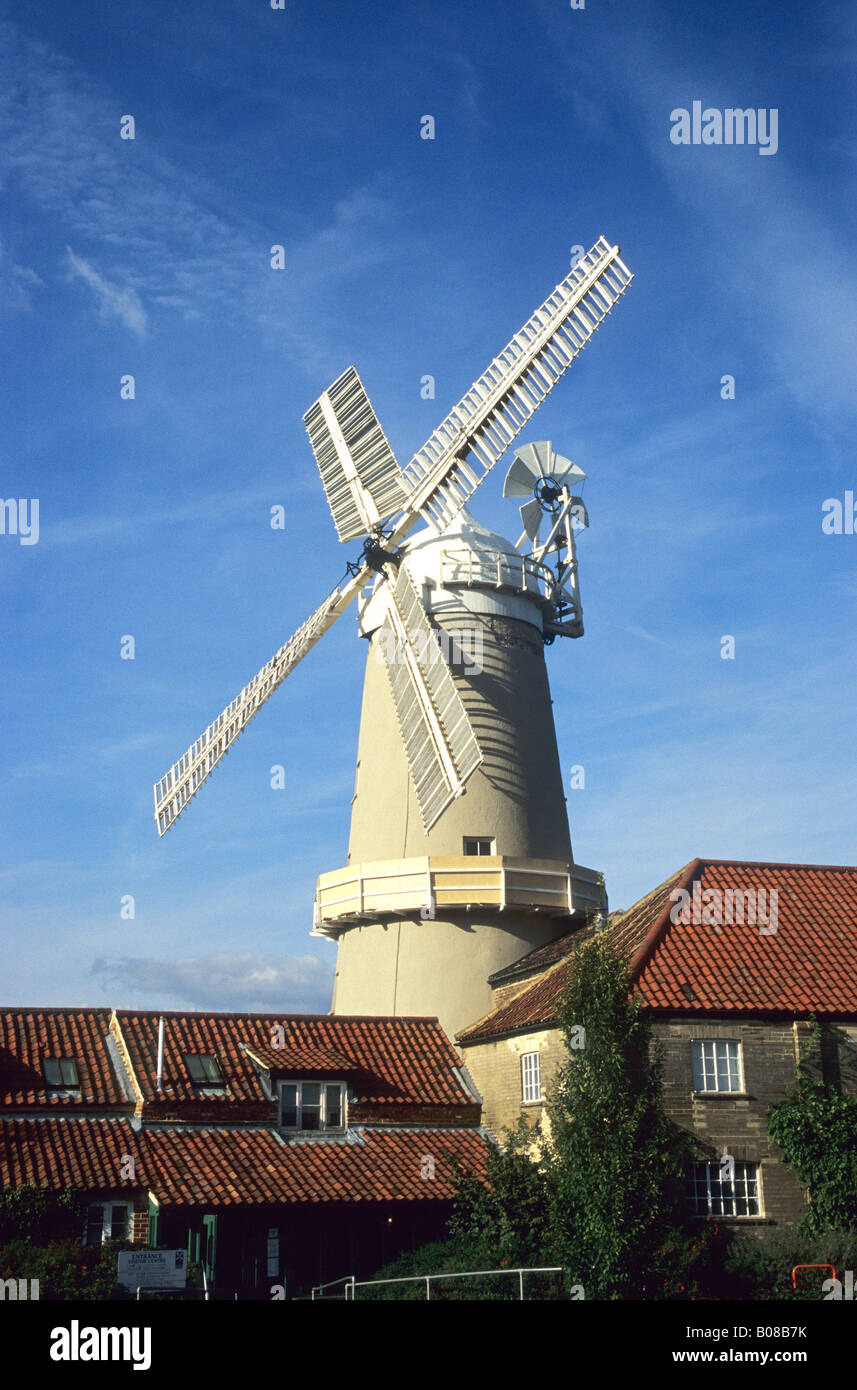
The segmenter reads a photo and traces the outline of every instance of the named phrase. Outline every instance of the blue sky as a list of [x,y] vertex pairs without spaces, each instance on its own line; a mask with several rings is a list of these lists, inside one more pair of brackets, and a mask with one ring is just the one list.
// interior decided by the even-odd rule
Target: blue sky
[[[5,1003],[326,1010],[334,947],[308,937],[315,876],[345,863],[364,653],[349,613],[276,694],[168,837],[154,833],[151,786],[325,595],[356,551],[337,542],[301,420],[305,409],[352,360],[403,463],[568,269],[570,247],[617,240],[636,280],[523,438],[548,438],[586,471],[591,527],[578,545],[586,635],[547,653],[563,767],[585,766],[585,789],[567,792],[576,858],[605,872],[613,906],[626,906],[694,856],[855,863],[857,535],[822,533],[822,502],[857,488],[854,448],[857,281],[854,259],[857,15],[852,5],[647,3],[546,1],[270,7],[268,0],[62,6],[0,4],[0,128],[3,498],[39,499],[39,543],[0,534],[3,733],[0,883]],[[702,105],[778,110],[778,148],[672,144],[670,112]],[[482,488],[473,511],[514,538],[519,518],[500,494],[508,456]],[[285,531],[268,525],[275,504],[289,509]],[[286,767],[285,790],[269,787],[271,765]],[[124,373],[135,375],[136,399],[119,399]],[[436,377],[436,400],[420,398],[422,375]],[[284,245],[285,270],[270,269],[271,245]],[[436,139],[420,139],[422,115],[435,116]],[[124,114],[135,116],[135,140],[119,139]],[[120,660],[120,639],[135,637],[135,660]],[[735,376],[735,400],[720,398],[723,375]],[[735,637],[735,660],[720,659],[725,634]]]

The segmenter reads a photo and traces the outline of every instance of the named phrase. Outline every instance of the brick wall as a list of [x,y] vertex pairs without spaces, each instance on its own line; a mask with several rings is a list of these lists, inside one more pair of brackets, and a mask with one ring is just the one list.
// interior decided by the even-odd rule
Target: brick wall
[[[760,1165],[761,1215],[758,1220],[739,1218],[735,1223],[752,1230],[772,1224],[790,1224],[800,1219],[806,1206],[797,1180],[782,1164],[778,1149],[768,1134],[767,1116],[770,1105],[793,1087],[798,1048],[818,1076],[857,1095],[857,1024],[826,1025],[822,1043],[807,1051],[812,1024],[747,1018],[740,1021],[706,1021],[683,1018],[653,1019],[653,1035],[663,1059],[663,1091],[667,1112],[676,1123],[696,1135],[708,1151],[699,1156],[713,1162],[728,1154],[737,1161]],[[549,1091],[566,1054],[559,1029],[551,1028],[463,1048],[464,1060],[483,1099],[483,1125],[500,1141],[503,1129],[514,1125],[523,1112],[535,1126],[544,1121],[544,1105],[522,1104],[521,1054],[539,1051],[543,1097]],[[745,1091],[738,1093],[693,1093],[692,1040],[740,1041]]]
[[[702,1156],[712,1161],[728,1154],[736,1160],[760,1165],[762,1223],[791,1223],[799,1220],[805,1208],[797,1179],[781,1165],[778,1149],[768,1134],[767,1116],[770,1105],[791,1089],[794,1081],[797,1043],[805,1044],[810,1030],[807,1025],[757,1020],[731,1021],[700,1021],[689,1019],[655,1020],[652,1034],[662,1054],[664,1098],[668,1114],[681,1127],[695,1134],[706,1148]],[[745,1091],[701,1094],[694,1092],[691,1047],[692,1040],[740,1041]],[[741,1226],[754,1224],[742,1218]]]
[[526,1053],[536,1052],[540,1053],[540,1063],[542,1094],[546,1093],[566,1055],[561,1035],[557,1029],[546,1029],[463,1049],[464,1061],[476,1086],[483,1098],[482,1123],[496,1139],[501,1140],[503,1129],[514,1125],[522,1112],[536,1125],[542,1121],[543,1104],[523,1104],[521,1056]]
[[132,1214],[131,1223],[131,1241],[136,1244],[146,1244],[148,1239],[148,1201],[145,1206],[136,1207]]

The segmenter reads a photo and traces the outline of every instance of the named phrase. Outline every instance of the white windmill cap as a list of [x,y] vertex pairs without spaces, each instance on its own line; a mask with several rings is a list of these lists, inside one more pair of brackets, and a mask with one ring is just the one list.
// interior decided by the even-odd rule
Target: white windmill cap
[[[446,616],[466,622],[468,615],[514,618],[542,631],[542,608],[536,581],[530,575],[525,582],[532,585],[532,593],[521,589],[522,559],[513,542],[480,523],[463,507],[441,533],[429,525],[414,534],[402,545],[402,553],[409,576],[421,595],[427,611],[439,618]],[[359,620],[360,635],[368,635],[384,622],[385,610],[383,601],[377,601],[380,585],[361,606]],[[496,581],[498,562],[504,580],[511,580],[511,584],[498,587]],[[450,582],[450,575],[459,576],[459,582]],[[467,583],[465,578],[474,578],[475,583]]]

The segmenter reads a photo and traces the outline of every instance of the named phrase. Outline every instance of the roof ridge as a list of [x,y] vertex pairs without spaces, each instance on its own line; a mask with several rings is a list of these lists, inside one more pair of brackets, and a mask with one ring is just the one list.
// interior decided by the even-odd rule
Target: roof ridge
[[823,863],[812,863],[781,861],[752,861],[734,858],[710,858],[700,857],[698,861],[701,865],[759,868],[801,869],[834,872],[857,872],[857,865],[835,865]]
[[[635,982],[643,965],[649,958],[662,936],[669,921],[672,902],[668,902],[663,907],[630,960],[628,968],[631,981]],[[640,902],[644,902],[658,892],[664,890],[671,881],[676,880],[671,894],[685,888],[686,884],[693,881],[695,872],[706,862],[697,857],[676,874],[669,877]]]

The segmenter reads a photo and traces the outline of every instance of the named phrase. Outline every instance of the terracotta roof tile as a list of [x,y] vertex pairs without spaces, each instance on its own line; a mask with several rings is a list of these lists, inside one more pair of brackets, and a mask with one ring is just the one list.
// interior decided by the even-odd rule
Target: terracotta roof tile
[[[0,1010],[0,1109],[22,1110],[48,1107],[62,1111],[131,1108],[122,1090],[108,1052],[106,1040],[109,1030],[110,1009],[63,1008],[43,1009],[19,1007]],[[50,1059],[75,1059],[80,1082],[80,1094],[60,1095],[47,1089],[43,1061]]]
[[[646,1003],[652,1010],[683,1013],[810,1014],[835,1017],[857,1016],[857,867],[847,867],[695,860],[639,901],[608,929],[611,940],[630,960],[633,975]],[[553,1026],[568,980],[571,954],[592,931],[568,936],[559,958],[530,987],[457,1036],[464,1045],[503,1035]],[[691,917],[695,883],[697,903],[712,914],[720,903],[720,923],[706,923],[704,910],[686,926],[670,920],[672,909],[680,906],[674,895],[681,888],[691,895]],[[738,921],[739,900],[725,895],[750,893],[761,911],[760,921],[750,922],[749,898],[740,902],[743,922]],[[763,935],[761,916],[768,915],[776,902],[776,931]]]
[[[452,1195],[450,1160],[459,1162],[483,1176],[490,1142],[478,1129],[420,1128],[357,1129],[346,1138],[283,1143],[272,1129],[162,1128],[136,1133],[127,1120],[111,1121],[70,1116],[62,1119],[24,1119],[0,1121],[0,1185],[13,1186],[27,1182],[58,1190],[70,1186],[81,1191],[151,1191],[163,1206],[198,1205],[215,1206],[412,1200],[448,1200]],[[123,1162],[129,1155],[135,1158],[135,1178],[122,1178]]]
[[[448,1200],[452,1196],[451,1171],[445,1159],[457,1160],[483,1176],[490,1142],[478,1129],[366,1129],[349,1139],[282,1143],[271,1130],[157,1130],[145,1134],[152,1189],[163,1205],[209,1205],[354,1202],[401,1200]],[[427,1158],[433,1161],[434,1177],[428,1177]]]
[[[140,1138],[127,1119],[108,1120],[65,1115],[43,1119],[30,1118],[0,1121],[0,1187],[11,1187],[27,1183],[58,1190],[72,1187],[81,1190],[134,1190],[145,1186]],[[129,1167],[122,1162],[130,1155],[135,1161],[134,1179],[121,1176]]]
[[[219,1065],[230,1095],[212,1097],[212,1104],[267,1103],[258,1072],[242,1043],[264,1058],[290,1058],[296,1068],[305,1063],[313,1070],[347,1068],[358,1102],[376,1105],[470,1105],[473,1100],[456,1074],[458,1058],[436,1019],[221,1013],[188,1013],[117,1010],[117,1021],[149,1114],[159,1106],[173,1108],[183,1100],[205,1105],[206,1097],[193,1084],[184,1057],[189,1054],[212,1054]],[[162,1015],[166,1021],[164,1085],[161,1097],[156,1093],[158,1020]],[[285,1031],[284,1048],[272,1047],[273,1032],[281,1025]]]

